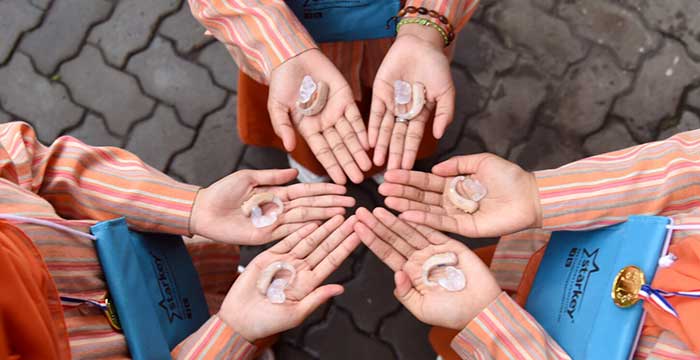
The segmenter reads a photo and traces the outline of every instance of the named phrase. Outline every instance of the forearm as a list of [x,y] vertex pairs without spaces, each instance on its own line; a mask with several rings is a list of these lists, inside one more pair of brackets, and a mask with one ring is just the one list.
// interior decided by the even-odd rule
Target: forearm
[[71,137],[62,137],[55,141],[45,152],[44,160],[34,163],[34,173],[41,173],[42,183],[38,191],[40,196],[51,203],[58,214],[65,218],[78,219],[106,220],[124,216],[132,227],[138,230],[189,235],[189,222],[198,187],[177,182],[144,163],[136,156],[124,150],[110,147],[91,147]]
[[623,221],[630,215],[671,215],[697,206],[695,196],[700,190],[700,131],[693,131],[680,134],[664,141],[645,144],[606,154],[596,156],[569,164],[557,169],[538,172],[536,174],[542,212],[542,225],[545,230],[572,230],[587,229],[604,226]]
[[311,36],[283,0],[269,0],[257,1],[253,7],[248,2],[237,0],[188,0],[194,17],[213,35],[225,45],[241,70],[245,72],[257,81],[265,84],[269,83],[270,75],[275,68],[290,59],[310,49],[317,47]]
[[505,293],[501,293],[498,298],[494,301],[475,318],[452,341],[452,347],[462,359],[506,359],[519,358],[542,359],[566,359],[570,358],[536,321],[536,320],[518,305]]

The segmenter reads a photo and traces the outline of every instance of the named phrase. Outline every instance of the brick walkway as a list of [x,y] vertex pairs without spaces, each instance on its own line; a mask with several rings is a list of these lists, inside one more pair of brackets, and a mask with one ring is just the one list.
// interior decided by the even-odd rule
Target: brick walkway
[[[482,0],[481,9],[459,38],[452,72],[458,89],[457,114],[434,160],[421,163],[421,168],[457,154],[490,151],[516,161],[528,169],[549,168],[590,155],[666,137],[676,132],[700,127],[700,3],[696,0]],[[32,123],[45,143],[66,133],[95,145],[118,145],[135,152],[152,165],[180,179],[204,186],[236,169],[287,166],[284,153],[241,145],[235,133],[237,69],[222,46],[206,37],[182,0],[0,0],[0,123],[19,118]],[[358,250],[331,279],[346,285],[348,291],[312,316],[303,326],[285,334],[277,349],[280,359],[434,359],[426,340],[427,327],[419,323],[392,298],[392,274],[365,250]],[[373,207],[382,204],[372,181],[350,189],[363,206]],[[243,256],[248,259],[261,249],[246,248]],[[478,247],[483,241],[467,240]]]

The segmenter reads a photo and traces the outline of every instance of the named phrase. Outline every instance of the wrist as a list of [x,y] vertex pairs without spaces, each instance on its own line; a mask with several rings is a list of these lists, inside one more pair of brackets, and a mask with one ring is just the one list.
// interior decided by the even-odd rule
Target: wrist
[[233,317],[234,312],[225,310],[223,305],[222,307],[216,315],[218,317],[230,328],[250,343],[255,343],[259,338],[248,331],[247,327],[243,326],[234,315]]
[[440,33],[435,29],[429,26],[418,24],[408,23],[403,25],[402,25],[397,34],[397,39],[404,37],[410,38],[413,40],[417,40],[441,50],[444,48],[444,40]]
[[542,228],[543,224],[543,213],[541,203],[539,196],[539,189],[536,176],[533,172],[527,174],[529,174],[531,186],[531,192],[532,206],[535,217],[534,221],[533,228]]
[[189,236],[195,235],[199,235],[197,228],[199,215],[201,206],[199,204],[201,203],[202,193],[207,189],[203,188],[199,188],[195,196],[189,218],[188,223],[188,230]]

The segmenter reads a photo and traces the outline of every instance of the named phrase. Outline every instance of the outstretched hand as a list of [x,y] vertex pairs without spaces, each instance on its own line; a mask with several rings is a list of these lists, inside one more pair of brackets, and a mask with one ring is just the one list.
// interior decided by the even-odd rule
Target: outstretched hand
[[[452,120],[454,114],[455,92],[448,59],[443,50],[443,42],[435,30],[419,25],[405,25],[400,31],[396,40],[385,57],[379,69],[373,85],[373,94],[368,129],[369,143],[374,149],[374,162],[378,167],[387,163],[387,169],[411,169],[415,162],[418,151],[429,117],[435,114],[432,136],[438,139],[442,137],[446,128]],[[396,122],[395,118],[397,114],[394,97],[394,83],[397,79],[412,83],[420,82],[425,86],[427,104],[418,116],[406,123]]]
[[[344,196],[347,190],[344,186],[324,183],[312,184],[298,184],[283,186],[296,178],[298,172],[292,169],[274,170],[240,170],[199,191],[194,204],[190,222],[190,232],[213,240],[242,245],[257,245],[280,239],[290,234],[311,222],[319,222],[345,213],[345,208],[354,206],[355,201],[352,197]],[[284,205],[284,211],[278,215],[277,221],[270,226],[262,228],[254,227],[249,216],[244,215],[241,205],[257,193],[270,192],[280,198]]]
[[[333,181],[338,184],[346,184],[346,173],[352,182],[359,183],[363,181],[363,171],[369,170],[372,164],[367,153],[369,146],[366,129],[349,84],[330,60],[317,49],[312,49],[301,54],[280,65],[272,72],[269,86],[268,109],[275,133],[282,139],[285,149],[291,152],[296,146],[295,129],[299,132]],[[299,97],[299,89],[303,79],[308,74],[315,82],[324,81],[329,85],[329,95],[324,109],[317,115],[304,117],[296,108],[296,103]]]
[[[342,216],[336,216],[321,226],[309,224],[254,258],[235,282],[226,297],[218,314],[225,322],[250,342],[290,329],[298,325],[318,307],[332,297],[342,294],[344,288],[340,285],[320,285],[331,273],[337,269],[359,244],[360,240],[353,232],[353,227],[356,221],[355,216],[343,221]],[[258,278],[267,266],[277,261],[284,261],[296,269],[296,279],[285,289],[286,301],[281,304],[273,304],[263,295],[258,292],[256,285]]]
[[[527,172],[518,166],[493,154],[478,154],[455,157],[433,167],[432,173],[402,170],[390,170],[385,175],[385,183],[380,186],[379,192],[386,197],[385,203],[389,207],[402,213],[400,217],[404,220],[428,226],[438,230],[459,234],[469,237],[492,237],[504,235],[541,225],[541,211],[537,184],[533,174]],[[488,191],[486,197],[479,202],[479,210],[470,215],[455,207],[443,194],[448,190],[451,178],[462,175],[470,175],[479,181]]]
[[[461,330],[486,307],[497,298],[501,291],[489,269],[478,257],[465,246],[437,231],[421,226],[417,229],[397,218],[386,210],[379,207],[372,213],[363,208],[357,211],[358,222],[355,226],[355,231],[366,246],[388,266],[395,272],[395,286],[394,295],[416,318],[428,324]],[[460,291],[450,292],[439,286],[429,286],[424,283],[422,277],[422,269],[424,262],[434,255],[447,252],[455,253],[458,258],[457,268],[462,271],[466,279],[466,287]]]

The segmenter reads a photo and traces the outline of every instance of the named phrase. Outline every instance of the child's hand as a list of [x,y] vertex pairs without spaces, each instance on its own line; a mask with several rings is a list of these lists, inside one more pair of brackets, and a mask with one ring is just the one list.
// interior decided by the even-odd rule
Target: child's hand
[[[385,209],[378,208],[372,213],[363,208],[357,211],[358,222],[355,226],[356,233],[370,249],[376,255],[395,272],[395,296],[416,318],[428,324],[461,330],[500,294],[501,290],[486,265],[463,244],[427,227],[419,226],[418,230],[394,216]],[[453,265],[462,271],[466,279],[466,285],[463,290],[454,292],[447,291],[438,285],[430,286],[424,284],[422,277],[422,268],[425,261],[434,255],[447,252],[455,253],[458,258],[458,265]]]
[[[386,197],[386,206],[403,213],[399,216],[404,220],[428,226],[438,230],[460,234],[469,237],[490,237],[510,234],[528,228],[541,226],[541,211],[538,188],[533,174],[525,171],[517,165],[492,154],[478,154],[455,157],[433,167],[433,173],[427,173],[403,170],[390,170],[385,175],[385,183],[380,186],[379,192]],[[474,214],[469,214],[455,207],[443,194],[449,187],[450,179],[460,175],[470,175],[481,183],[487,190],[487,195],[479,203],[479,208]]]
[[[354,216],[343,222],[342,216],[336,216],[319,227],[314,224],[309,224],[259,255],[249,264],[233,285],[226,297],[218,314],[226,323],[250,342],[290,329],[298,325],[318,307],[330,298],[341,294],[343,289],[342,285],[329,285],[319,286],[332,272],[336,270],[360,243],[359,238],[353,232],[353,226],[356,221]],[[296,271],[296,279],[285,290],[286,301],[280,305],[272,303],[256,289],[256,284],[261,273],[268,265],[278,261],[283,261],[293,266]]]
[[[339,184],[346,184],[346,174],[355,184],[363,181],[363,171],[369,170],[372,164],[367,153],[369,147],[365,125],[355,102],[351,88],[343,76],[331,61],[317,49],[312,49],[301,54],[280,65],[272,72],[269,86],[268,109],[275,132],[282,140],[287,151],[292,151],[296,145],[295,128],[307,143],[332,180]],[[329,87],[328,99],[324,109],[318,115],[303,117],[296,108],[301,80],[307,75],[311,76],[315,82],[325,81]]]
[[[319,222],[344,213],[346,207],[354,206],[355,201],[352,197],[342,196],[347,192],[344,186],[326,183],[283,185],[295,179],[298,171],[291,169],[275,170],[240,170],[199,191],[192,211],[190,225],[190,232],[210,239],[234,244],[247,245],[261,244],[283,238],[311,222]],[[256,194],[270,192],[276,195],[283,202],[284,210],[278,217],[275,223],[262,229],[254,227],[249,216],[245,215],[241,208],[242,204]]]

